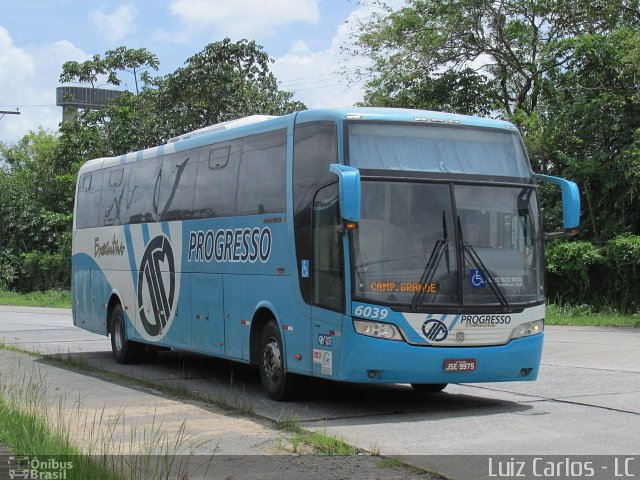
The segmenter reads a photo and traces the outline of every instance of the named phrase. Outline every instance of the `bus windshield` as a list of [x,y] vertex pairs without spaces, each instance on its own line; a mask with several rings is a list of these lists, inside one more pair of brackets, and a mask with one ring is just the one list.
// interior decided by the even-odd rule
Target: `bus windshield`
[[349,165],[363,169],[375,169],[500,176],[530,179],[531,173],[524,149],[518,135],[513,131],[452,125],[413,125],[376,122],[377,123],[352,123],[348,125]]
[[406,182],[384,179],[370,179],[362,182],[362,201],[361,220],[352,238],[353,266],[353,294],[355,299],[418,310],[422,307],[471,305],[476,306],[505,306],[543,301],[541,230],[535,189],[528,187],[431,183],[427,181]]

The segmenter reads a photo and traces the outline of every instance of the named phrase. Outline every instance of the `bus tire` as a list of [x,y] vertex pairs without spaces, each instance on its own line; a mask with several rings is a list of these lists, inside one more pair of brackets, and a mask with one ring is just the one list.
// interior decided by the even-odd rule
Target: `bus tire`
[[259,355],[258,364],[263,388],[272,399],[278,401],[283,401],[292,398],[294,391],[294,380],[291,374],[287,373],[281,337],[277,323],[274,319],[270,319],[265,325],[261,333],[259,347]]
[[111,329],[110,333],[112,350],[114,357],[119,364],[130,364],[139,362],[142,346],[138,343],[127,339],[126,334],[126,330],[124,314],[121,305],[117,304],[113,309],[110,323]]
[[444,383],[445,384],[411,384],[411,386],[415,392],[420,393],[435,393],[440,392],[446,388],[448,384]]

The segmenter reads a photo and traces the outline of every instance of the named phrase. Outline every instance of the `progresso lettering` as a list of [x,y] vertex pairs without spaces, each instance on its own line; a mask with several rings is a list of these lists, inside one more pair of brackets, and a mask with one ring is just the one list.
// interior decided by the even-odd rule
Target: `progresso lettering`
[[254,228],[225,229],[201,231],[191,231],[189,237],[189,245],[188,262],[210,262],[214,260],[218,262],[248,262],[253,263],[257,261],[264,263],[269,260],[272,246],[272,233],[268,227]]

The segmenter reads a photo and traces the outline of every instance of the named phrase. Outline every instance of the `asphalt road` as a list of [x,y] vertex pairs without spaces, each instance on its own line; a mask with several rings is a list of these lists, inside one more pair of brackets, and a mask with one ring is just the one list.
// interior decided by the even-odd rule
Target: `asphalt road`
[[[0,341],[54,356],[71,356],[108,370],[171,385],[179,385],[212,398],[251,408],[257,414],[274,420],[295,419],[303,426],[337,435],[351,444],[389,456],[403,456],[419,466],[434,467],[434,455],[443,456],[435,460],[440,471],[456,478],[482,478],[478,471],[486,468],[486,458],[473,456],[553,455],[568,456],[619,455],[640,457],[640,329],[547,327],[541,373],[537,382],[519,382],[495,384],[451,385],[441,394],[416,394],[406,385],[368,387],[309,380],[302,383],[298,401],[285,403],[272,402],[262,393],[257,372],[248,367],[221,360],[165,351],[154,364],[127,366],[117,364],[111,356],[109,340],[73,327],[69,310],[0,307]],[[474,462],[459,462],[463,455]]]

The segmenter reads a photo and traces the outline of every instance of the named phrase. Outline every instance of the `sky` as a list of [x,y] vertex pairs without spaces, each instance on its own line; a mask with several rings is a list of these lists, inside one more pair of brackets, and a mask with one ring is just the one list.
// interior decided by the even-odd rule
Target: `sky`
[[[121,45],[131,48],[145,48],[158,56],[160,63],[158,74],[164,75],[183,65],[187,58],[203,49],[206,44],[228,37],[233,41],[244,39],[255,40],[275,61],[271,69],[279,81],[281,89],[294,92],[294,99],[302,101],[309,107],[347,107],[363,98],[363,82],[349,81],[337,71],[344,65],[353,65],[354,59],[345,60],[339,46],[346,44],[358,18],[367,17],[372,8],[357,0],[61,0],[2,0],[0,11],[0,110],[19,110],[21,115],[7,115],[0,119],[0,142],[14,143],[31,130],[41,127],[55,133],[62,116],[62,108],[55,106],[55,91],[63,63],[70,60],[83,61]],[[134,89],[133,80],[123,73],[121,89]]]

